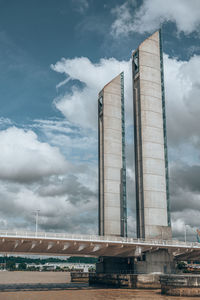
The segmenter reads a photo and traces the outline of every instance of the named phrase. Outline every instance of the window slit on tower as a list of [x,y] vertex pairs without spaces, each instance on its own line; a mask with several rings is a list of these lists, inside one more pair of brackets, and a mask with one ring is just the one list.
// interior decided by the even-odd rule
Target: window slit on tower
[[138,73],[139,69],[139,56],[138,51],[134,53],[133,58],[134,72],[134,74]]

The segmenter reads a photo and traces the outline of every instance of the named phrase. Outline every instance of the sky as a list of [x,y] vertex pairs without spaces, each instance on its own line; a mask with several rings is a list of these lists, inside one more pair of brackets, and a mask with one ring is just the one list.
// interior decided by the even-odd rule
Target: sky
[[35,230],[35,210],[39,210],[39,231],[93,234],[98,234],[98,169],[97,94],[109,80],[123,71],[125,75],[127,187],[128,225],[128,235],[136,238],[135,198],[134,181],[133,108],[130,54],[143,40],[161,27],[163,36],[164,66],[170,181],[170,196],[173,238],[184,239],[185,227],[188,240],[196,240],[195,230],[200,227],[200,133],[199,126],[200,104],[200,0],[145,0],[141,1],[131,0],[50,0],[46,1],[32,0],[0,0],[0,164],[0,230]]

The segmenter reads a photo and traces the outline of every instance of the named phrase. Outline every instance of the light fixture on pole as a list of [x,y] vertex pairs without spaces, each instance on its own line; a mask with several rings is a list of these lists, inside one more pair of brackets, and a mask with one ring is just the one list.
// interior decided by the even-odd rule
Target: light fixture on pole
[[185,224],[185,244],[187,241],[187,226],[189,226]]
[[41,210],[38,209],[36,210],[35,211],[35,230],[37,236],[38,229],[38,225],[39,211]]

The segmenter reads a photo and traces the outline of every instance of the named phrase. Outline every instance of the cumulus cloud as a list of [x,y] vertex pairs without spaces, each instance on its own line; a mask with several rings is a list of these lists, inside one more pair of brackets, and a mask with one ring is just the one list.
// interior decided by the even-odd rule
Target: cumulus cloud
[[[41,195],[36,192],[38,189],[38,184],[33,187],[29,185],[21,185],[14,183],[1,182],[0,191],[1,204],[0,219],[1,229],[11,229],[16,228],[24,230],[35,230],[35,216],[34,211],[39,208],[39,231],[52,231],[74,233],[97,233],[97,202],[94,198],[94,194],[88,189],[83,191],[85,194],[88,193],[87,201],[80,196],[77,204],[77,199],[71,197],[73,194],[72,189],[76,194],[76,187],[71,187],[71,190],[61,194],[57,193],[49,195]],[[76,180],[79,190],[84,187]]]
[[196,165],[189,165],[179,160],[179,161],[173,163],[170,169],[170,191],[171,209],[172,223],[173,233],[176,238],[183,239],[185,234],[185,227],[187,224],[187,231],[188,239],[194,241],[196,238],[196,229],[199,228],[200,208],[200,184],[199,179],[200,171],[200,167],[197,161]]
[[97,152],[98,146],[97,131],[83,128],[79,126],[71,124],[70,122],[65,119],[61,118],[60,119],[56,118],[55,120],[35,120],[34,124],[30,125],[32,129],[39,131],[43,138],[48,141],[51,145],[59,148],[64,156],[68,158],[68,164],[70,165],[70,169],[74,168],[77,163],[82,170],[81,162],[87,162],[87,164],[97,164]]
[[164,56],[165,68],[165,83],[167,110],[168,143],[169,151],[170,173],[170,197],[171,203],[173,235],[177,238],[184,239],[185,231],[185,225],[187,225],[188,238],[195,241],[195,231],[199,224],[200,207],[199,203],[200,197],[199,166],[199,149],[200,143],[199,120],[199,115],[200,105],[199,101],[200,95],[200,76],[199,72],[200,62],[200,56],[193,56],[187,61],[177,60],[166,55]]
[[[5,179],[1,183],[0,193],[2,208],[0,215],[0,223],[7,227],[12,217],[15,219],[15,227],[34,228],[34,215],[30,224],[30,214],[36,208],[40,209],[40,230],[48,230],[89,233],[97,233],[97,211],[98,207],[97,192],[97,123],[97,94],[107,82],[124,70],[125,76],[126,119],[128,119],[126,135],[128,144],[126,148],[127,160],[128,230],[130,236],[135,236],[135,202],[133,156],[132,94],[131,67],[131,61],[119,61],[115,59],[103,59],[96,63],[92,63],[88,58],[63,59],[51,67],[56,71],[63,74],[69,79],[67,84],[71,90],[54,101],[56,107],[66,116],[66,120],[57,119],[53,120],[36,120],[29,131],[13,127],[0,132],[0,141],[1,145],[0,162],[2,167],[0,171],[0,179]],[[200,136],[198,123],[199,117],[199,84],[200,56],[192,56],[189,61],[181,61],[165,55],[165,81],[167,114],[168,136],[170,154],[171,176],[170,186],[172,210],[173,235],[184,238],[184,224],[190,225],[191,231],[198,226],[199,200],[200,189],[198,183],[199,165],[197,161],[187,161],[190,156],[199,155],[199,146]],[[39,131],[50,144],[40,142],[33,130]],[[33,186],[27,185],[23,186],[17,182],[31,182]],[[13,213],[23,215],[20,222]],[[67,157],[71,163],[67,163],[60,151]],[[190,146],[189,152],[179,152],[187,149],[186,145]],[[8,185],[6,179],[13,181]],[[189,215],[194,215],[192,221]],[[10,126],[9,121],[6,126]],[[10,207],[6,204],[10,202]]]
[[[175,180],[177,186],[182,187],[183,190],[185,191],[189,190],[188,191],[198,194],[200,194],[200,180],[199,182],[200,174],[200,165],[195,165],[189,166],[191,165],[177,163],[175,166],[173,166],[171,170],[172,174],[173,180]],[[199,203],[199,209],[200,207],[200,201]]]
[[[198,100],[200,96],[199,84],[200,56],[192,56],[188,61],[183,61],[164,55],[165,70],[165,81],[167,116],[168,140],[171,170],[170,175],[170,186],[173,228],[175,235],[180,233],[176,227],[179,223],[189,224],[188,215],[184,213],[190,208],[191,213],[196,211],[200,211],[199,202],[198,165],[194,157],[198,158],[200,136],[199,127],[199,115],[200,105]],[[56,71],[64,74],[71,79],[72,85],[71,93],[68,93],[55,101],[56,106],[61,110],[66,117],[76,125],[82,127],[97,128],[97,94],[103,86],[122,70],[125,69],[125,76],[126,116],[128,120],[126,135],[128,144],[126,148],[127,158],[127,182],[129,235],[135,236],[135,199],[133,161],[133,151],[132,102],[131,61],[126,61],[121,62],[114,59],[105,59],[96,64],[83,57],[69,60],[64,59],[51,67]],[[191,174],[195,174],[196,180],[193,181]],[[75,144],[82,146],[77,140]],[[82,84],[77,86],[76,81]],[[182,230],[182,239],[185,233]],[[84,140],[84,132],[81,138]],[[187,162],[187,164],[183,166],[183,162]],[[92,144],[89,144],[89,150]],[[80,110],[76,109],[80,106]]]
[[200,56],[195,56],[191,57],[189,61],[179,61],[174,58],[170,58],[166,55],[164,56],[165,68],[165,85],[166,89],[167,109],[167,121],[168,129],[169,141],[171,145],[177,145],[181,143],[199,143],[200,139],[199,124],[200,102],[199,104],[200,92]]
[[41,187],[38,192],[42,196],[46,196],[44,197],[50,196],[52,197],[62,195],[66,195],[66,200],[70,202],[75,205],[81,202],[85,202],[84,203],[88,202],[91,197],[93,197],[97,199],[97,193],[93,191],[88,187],[81,184],[79,180],[78,181],[78,177],[72,174],[72,175],[66,177],[58,182],[54,178],[53,182],[50,182],[50,184]]
[[67,163],[64,157],[60,152],[58,148],[52,147],[47,143],[43,143],[39,141],[37,136],[32,130],[26,131],[15,127],[11,127],[5,130],[0,131],[0,146],[1,150],[0,155],[0,179],[17,181],[18,182],[29,182],[40,179],[44,176],[49,176],[53,174],[61,174],[67,171]]
[[[125,92],[126,110],[132,112],[131,79],[131,64],[127,61],[119,61],[113,58],[107,59],[102,59],[97,63],[92,63],[87,57],[80,57],[82,58],[67,59],[63,59],[50,67],[55,71],[64,74],[72,81],[72,90],[54,100],[56,106],[67,118],[71,122],[86,128],[97,129],[97,100],[98,94],[105,84],[111,80],[121,72],[124,71],[125,81]],[[75,80],[79,81],[79,85],[75,84]],[[80,87],[81,82],[84,86]]]
[[[97,64],[93,63],[88,59],[84,57],[72,59],[63,59],[52,66],[52,69],[60,73],[66,74],[71,79],[83,83],[85,87],[77,87],[74,82],[71,91],[55,100],[56,107],[66,116],[68,120],[83,127],[88,127],[96,130],[97,126],[97,94],[103,87],[107,83],[115,76],[124,70],[125,74],[125,94],[126,116],[127,126],[132,123],[132,93],[131,70],[131,65],[130,61],[119,61],[115,59],[103,59]],[[170,144],[175,145],[186,142],[190,139],[197,143],[199,138],[199,129],[198,118],[200,111],[199,101],[200,95],[200,56],[192,56],[189,61],[183,61],[164,55],[165,70],[165,84],[167,108],[167,123],[169,132],[169,140]]]
[[[15,127],[9,127],[13,123],[6,120],[2,120],[2,127],[6,126],[9,128],[0,131],[0,144],[1,148],[0,161],[1,168],[0,173],[0,199],[1,203],[0,224],[2,229],[11,229],[16,228],[24,230],[35,230],[35,221],[34,210],[39,208],[39,230],[55,231],[60,232],[97,234],[98,207],[97,194],[97,156],[94,162],[90,155],[94,153],[93,144],[95,144],[95,151],[96,153],[97,144],[93,137],[89,136],[87,131],[72,125],[70,122],[64,119],[51,119],[49,120],[36,120],[29,126],[29,130]],[[41,142],[38,137],[49,142]],[[38,132],[38,136],[36,134],[33,130]],[[66,161],[66,156],[70,161]]]
[[97,170],[91,165],[86,164],[84,165],[76,165],[67,170],[67,174],[46,176],[42,180],[33,182],[29,184],[24,185],[15,181],[0,181],[0,199],[1,203],[0,220],[2,224],[2,229],[11,229],[16,228],[26,230],[35,230],[35,222],[34,211],[39,208],[39,231],[52,231],[74,233],[97,234],[97,228],[98,213],[97,209],[98,205],[97,196]]
[[187,241],[197,241],[197,234],[196,229],[199,228],[199,223],[198,221],[200,217],[200,211],[187,209],[189,210],[182,212],[177,212],[173,214],[172,223],[173,236],[177,238],[175,239],[184,240],[185,238],[185,233]]
[[[0,219],[0,223],[1,229],[35,230],[35,216],[34,211],[39,208],[39,231],[55,231],[60,232],[97,234],[97,209],[98,205],[97,200],[97,173],[96,164],[89,162],[80,164],[81,158],[77,158],[74,164],[69,156],[70,162],[66,161],[65,157],[61,154],[60,149],[67,148],[71,146],[71,139],[66,140],[61,144],[62,138],[68,135],[75,135],[75,140],[81,144],[78,138],[78,129],[71,126],[68,121],[54,119],[56,120],[36,120],[31,127],[37,130],[44,139],[52,138],[51,144],[59,144],[59,147],[51,146],[47,143],[40,142],[37,135],[31,130],[25,130],[13,127],[0,131],[0,144],[1,148],[0,161],[1,168],[0,173],[0,200],[1,204]],[[75,150],[75,143],[73,146]]]
[[144,0],[142,4],[139,8],[136,8],[136,1],[130,0],[119,6],[118,6],[112,10],[113,13],[116,17],[116,19],[112,25],[112,34],[115,36],[126,35],[132,32],[142,33],[155,31],[159,28],[162,23],[171,21],[175,23],[177,28],[178,32],[183,32],[187,34],[200,30],[200,7],[199,0],[170,0],[166,1],[154,0]]

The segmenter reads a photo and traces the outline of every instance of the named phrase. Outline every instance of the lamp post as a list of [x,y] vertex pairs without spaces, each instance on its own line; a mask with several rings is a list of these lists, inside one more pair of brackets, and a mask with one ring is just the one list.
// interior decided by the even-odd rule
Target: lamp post
[[35,231],[37,236],[38,230],[38,223],[39,211],[41,210],[37,209],[35,212]]
[[187,226],[189,226],[185,224],[185,244],[187,241]]

